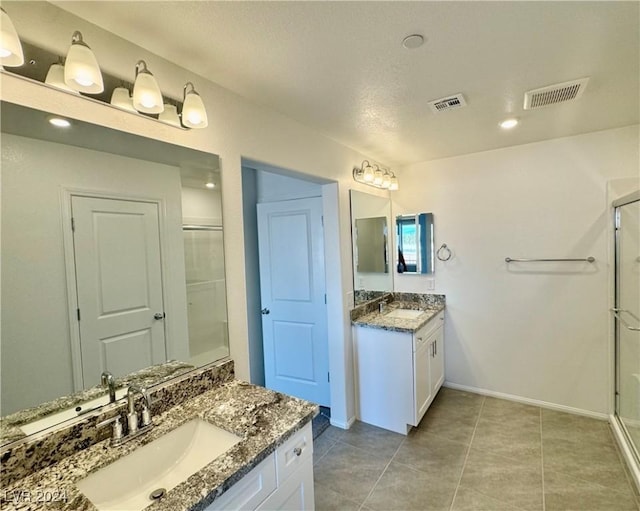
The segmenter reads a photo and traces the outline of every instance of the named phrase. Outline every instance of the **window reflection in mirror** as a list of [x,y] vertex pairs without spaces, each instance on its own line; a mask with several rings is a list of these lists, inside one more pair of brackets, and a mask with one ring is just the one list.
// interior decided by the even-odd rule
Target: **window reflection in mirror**
[[398,273],[423,274],[432,274],[434,270],[434,222],[432,213],[419,213],[421,214],[401,215],[396,217],[397,259],[396,269]]

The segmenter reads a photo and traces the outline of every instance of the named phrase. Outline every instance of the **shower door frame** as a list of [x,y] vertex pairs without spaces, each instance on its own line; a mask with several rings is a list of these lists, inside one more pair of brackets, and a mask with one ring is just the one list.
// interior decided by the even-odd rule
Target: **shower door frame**
[[[611,417],[611,423],[614,435],[620,446],[623,456],[627,462],[631,473],[638,487],[640,488],[640,446],[635,445],[623,421],[618,414],[620,395],[620,366],[619,362],[620,352],[620,330],[623,326],[618,318],[613,315],[614,326],[613,330],[614,360],[614,396],[613,411]],[[612,202],[613,212],[614,238],[614,265],[613,272],[614,294],[614,308],[619,308],[620,302],[619,270],[621,262],[619,245],[620,241],[619,208],[632,203],[640,202],[640,189],[622,197]]]

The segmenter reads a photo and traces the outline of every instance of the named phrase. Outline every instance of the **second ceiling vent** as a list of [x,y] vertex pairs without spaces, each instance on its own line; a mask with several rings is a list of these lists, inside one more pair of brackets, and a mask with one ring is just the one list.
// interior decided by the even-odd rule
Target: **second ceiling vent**
[[429,106],[435,114],[446,110],[450,110],[460,108],[466,106],[466,102],[464,97],[461,93],[457,93],[449,96],[428,102]]
[[524,109],[529,110],[543,107],[563,102],[572,101],[578,99],[583,93],[586,87],[589,77],[551,85],[526,92],[524,98]]

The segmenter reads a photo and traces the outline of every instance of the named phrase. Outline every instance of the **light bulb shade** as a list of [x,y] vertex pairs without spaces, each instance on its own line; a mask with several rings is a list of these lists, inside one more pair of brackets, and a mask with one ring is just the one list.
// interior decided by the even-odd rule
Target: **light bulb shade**
[[72,43],[66,57],[64,69],[64,80],[66,85],[76,91],[93,94],[97,94],[104,91],[104,86],[101,72],[95,56],[90,48],[84,43],[80,32],[75,32],[72,39]]
[[393,176],[392,175],[390,182],[389,190],[394,191],[398,190],[399,186],[397,177]]
[[45,79],[45,83],[52,86],[65,91],[77,94],[79,93],[76,90],[72,89],[65,84],[64,77],[64,66],[59,63],[55,63],[50,66]]
[[133,106],[133,103],[128,89],[124,87],[116,87],[113,91],[110,103],[114,106],[132,112],[136,112]]
[[0,8],[0,65],[8,67],[17,67],[23,65],[24,61],[24,57],[22,48],[18,34],[9,16],[3,8]]
[[373,182],[374,178],[374,170],[372,166],[368,164],[363,173],[363,178],[366,183],[370,183]]
[[391,178],[389,174],[386,172],[384,172],[383,175],[381,186],[386,189],[390,187],[391,182]]
[[374,174],[374,178],[373,183],[378,186],[381,186],[383,181],[383,174],[381,170],[376,170]]
[[163,122],[178,127],[182,127],[176,106],[171,104],[164,104],[164,108],[163,112],[159,115],[158,119]]
[[139,61],[136,67],[142,64],[143,69],[137,72],[133,90],[133,106],[137,111],[150,114],[160,114],[164,109],[163,98],[157,82],[155,78],[146,68],[144,61]]
[[[185,91],[182,112],[182,124],[187,127],[192,128],[204,128],[208,126],[208,122],[207,113],[204,104],[200,95],[196,92],[191,83],[187,83],[184,88]],[[188,86],[191,86],[191,90],[187,92]]]

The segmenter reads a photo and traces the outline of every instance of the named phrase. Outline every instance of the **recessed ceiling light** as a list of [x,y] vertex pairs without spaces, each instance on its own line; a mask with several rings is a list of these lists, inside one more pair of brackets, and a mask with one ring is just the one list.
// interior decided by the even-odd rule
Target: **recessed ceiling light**
[[67,128],[71,126],[71,122],[68,120],[63,118],[57,117],[51,117],[47,119],[49,123],[56,127],[65,128]]
[[503,120],[499,124],[500,128],[507,130],[515,127],[519,124],[519,120],[516,118],[511,118]]
[[423,45],[425,41],[425,39],[422,35],[418,34],[413,34],[404,38],[402,42],[402,46],[407,49],[415,49]]

